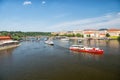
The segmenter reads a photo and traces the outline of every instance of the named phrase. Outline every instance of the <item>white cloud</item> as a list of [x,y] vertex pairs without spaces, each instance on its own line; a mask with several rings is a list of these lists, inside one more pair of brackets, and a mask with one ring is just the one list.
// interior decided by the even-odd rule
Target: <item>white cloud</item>
[[117,14],[120,15],[120,12]]
[[46,3],[46,1],[42,1],[42,5],[45,5]]
[[25,1],[24,0],[23,5],[31,5],[33,3],[30,1]]
[[97,17],[93,18],[91,18],[80,20],[73,21],[67,22],[62,23],[51,26],[51,29],[60,30],[58,29],[67,30],[73,29],[71,30],[78,29],[87,29],[92,28],[96,29],[105,28],[120,28],[120,12],[117,13],[112,13],[114,14],[111,13],[104,16]]

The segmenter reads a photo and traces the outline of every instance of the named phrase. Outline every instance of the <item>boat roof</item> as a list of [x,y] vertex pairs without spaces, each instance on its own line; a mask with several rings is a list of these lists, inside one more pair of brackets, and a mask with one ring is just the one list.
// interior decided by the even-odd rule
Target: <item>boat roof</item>
[[85,45],[72,45],[72,47],[83,47]]
[[9,40],[8,41],[4,41],[0,43],[0,45],[7,43],[17,42],[19,41]]

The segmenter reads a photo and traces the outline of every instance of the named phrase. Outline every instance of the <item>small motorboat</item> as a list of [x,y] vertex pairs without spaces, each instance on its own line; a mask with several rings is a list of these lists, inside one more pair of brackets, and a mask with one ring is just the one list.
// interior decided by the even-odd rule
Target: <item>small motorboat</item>
[[83,41],[80,39],[78,39],[78,43],[81,43]]
[[50,45],[54,45],[54,42],[52,41],[48,41],[49,46]]
[[97,48],[86,47],[82,45],[72,45],[72,47],[71,45],[69,49],[75,51],[81,52],[92,53],[99,54],[103,54],[105,52],[101,49]]
[[45,38],[44,41],[44,43],[51,45],[54,45],[54,43],[52,39],[53,38]]
[[48,41],[45,41],[45,43],[50,45],[54,45],[54,42],[50,40],[46,40]]

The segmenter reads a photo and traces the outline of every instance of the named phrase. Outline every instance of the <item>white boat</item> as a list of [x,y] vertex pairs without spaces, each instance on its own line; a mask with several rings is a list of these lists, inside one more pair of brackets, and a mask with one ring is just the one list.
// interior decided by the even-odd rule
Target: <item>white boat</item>
[[50,45],[54,45],[54,42],[52,41],[48,41],[49,46]]
[[48,41],[45,41],[45,43],[50,45],[54,45],[54,42],[50,40],[46,40]]
[[17,41],[11,40],[3,40],[5,41],[0,41],[0,50],[3,50],[16,47],[20,45],[21,44]]
[[53,38],[45,38],[44,42],[47,44],[52,45],[54,45],[54,43],[52,39]]
[[69,38],[61,38],[62,41],[69,41]]
[[78,43],[81,43],[83,41],[80,39],[78,39]]

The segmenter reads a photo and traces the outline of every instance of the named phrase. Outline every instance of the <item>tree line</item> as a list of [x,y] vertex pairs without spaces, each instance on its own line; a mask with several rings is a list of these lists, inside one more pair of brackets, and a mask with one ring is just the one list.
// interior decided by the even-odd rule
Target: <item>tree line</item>
[[34,36],[32,37],[39,36],[50,36],[51,34],[51,32],[28,32],[14,31],[0,31],[0,36],[11,36],[12,39],[17,40],[21,40],[23,38],[21,37]]
[[[72,34],[64,34],[62,35],[56,34],[52,36],[61,36],[74,37],[79,37],[84,38],[84,35],[79,33],[75,34],[74,33]],[[116,39],[120,41],[120,33],[119,36],[112,36],[108,33],[106,33],[105,37],[109,39],[109,38],[115,40],[116,40]],[[92,36],[89,34],[85,36],[89,37],[87,38],[90,38]]]

